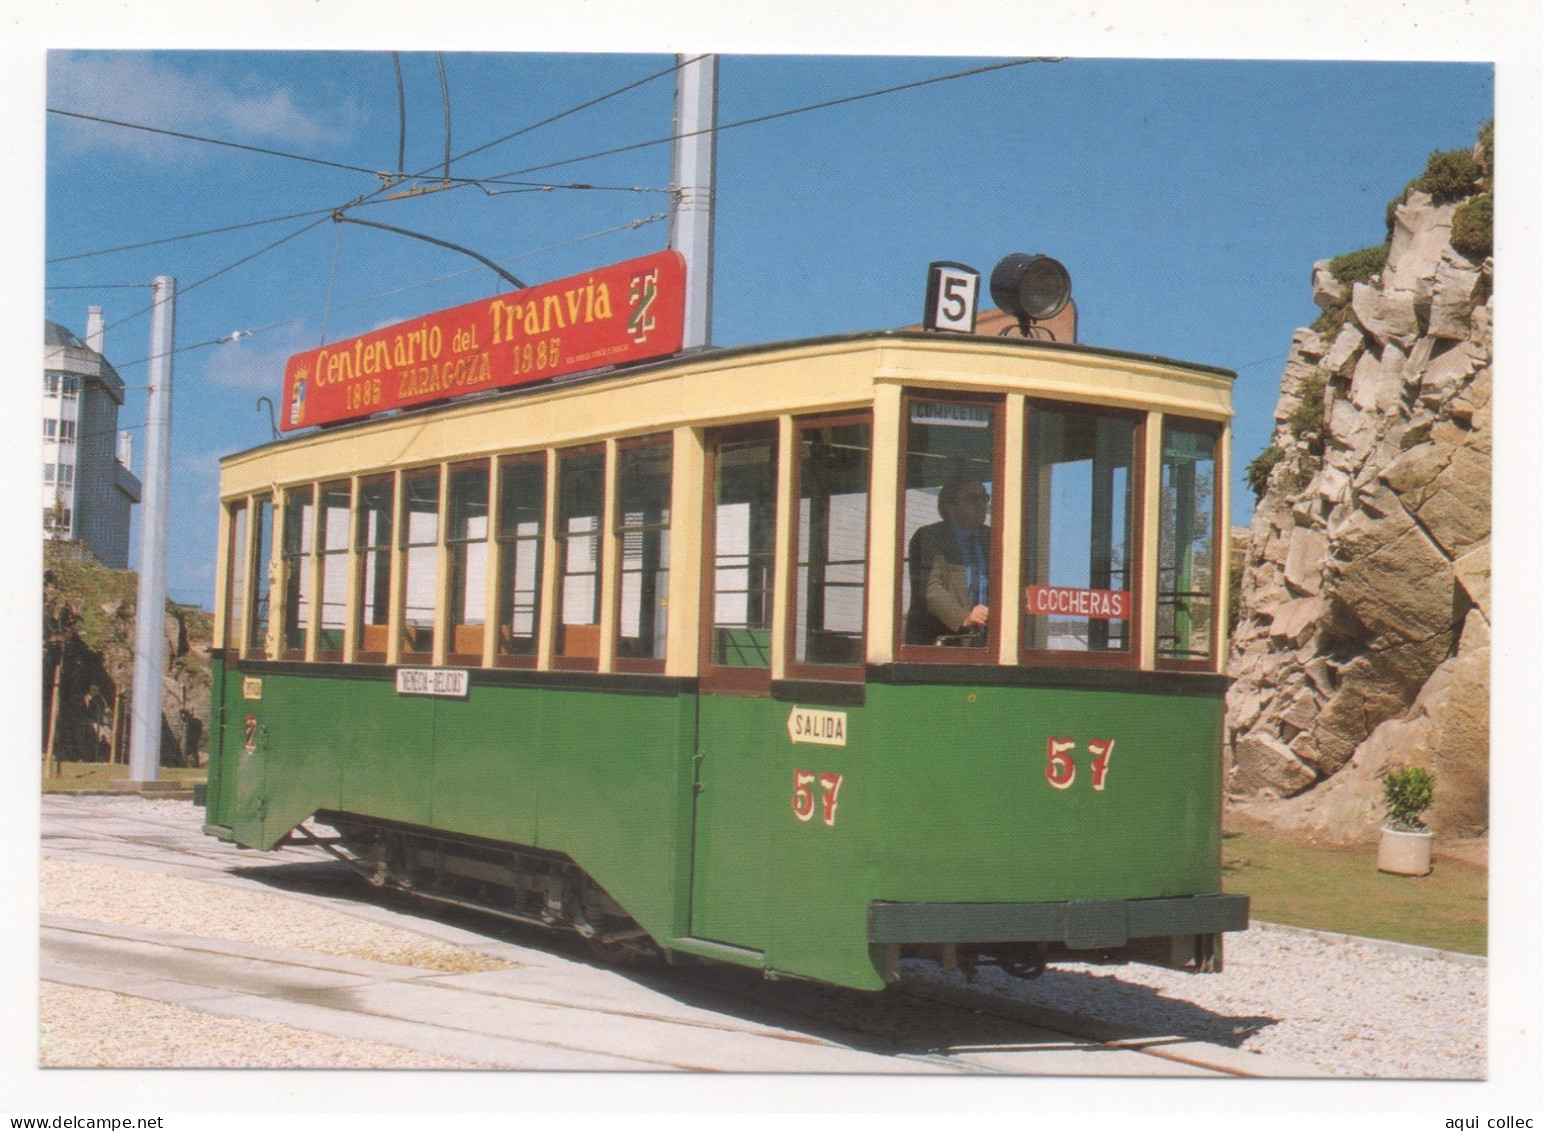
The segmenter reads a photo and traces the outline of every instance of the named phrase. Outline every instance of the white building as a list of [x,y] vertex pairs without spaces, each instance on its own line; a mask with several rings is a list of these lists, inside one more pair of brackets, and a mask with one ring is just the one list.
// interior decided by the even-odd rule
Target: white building
[[108,567],[127,569],[131,507],[140,500],[140,481],[130,472],[131,436],[118,430],[118,411],[124,400],[124,383],[102,353],[102,320],[99,306],[90,308],[86,342],[61,325],[45,321],[44,344],[43,451],[43,528],[45,538],[80,542]]

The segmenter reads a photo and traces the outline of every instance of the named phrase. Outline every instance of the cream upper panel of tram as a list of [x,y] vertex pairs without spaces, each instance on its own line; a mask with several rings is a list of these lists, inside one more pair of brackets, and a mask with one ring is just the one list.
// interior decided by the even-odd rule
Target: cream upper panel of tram
[[913,387],[1012,393],[1093,405],[1155,411],[1216,421],[1231,419],[1232,377],[1220,372],[1196,369],[1157,360],[1052,347],[1028,348],[1016,339],[956,339],[933,346],[928,341],[884,348],[874,374],[875,380]]
[[941,336],[935,338],[869,338],[768,349],[764,354],[733,351],[498,398],[383,419],[370,425],[320,432],[225,459],[222,465],[222,496],[228,498],[269,489],[275,485],[337,478],[387,469],[578,444],[663,431],[684,425],[710,427],[791,414],[838,411],[872,405],[876,383],[975,392],[1014,392],[1087,404],[1133,408],[1222,421],[1231,417],[1229,377],[1150,359],[1028,345],[1019,340]]

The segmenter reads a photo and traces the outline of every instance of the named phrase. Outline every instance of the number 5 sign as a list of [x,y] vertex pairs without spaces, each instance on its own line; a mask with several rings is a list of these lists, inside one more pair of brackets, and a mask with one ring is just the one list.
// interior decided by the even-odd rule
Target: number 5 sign
[[926,330],[944,330],[965,333],[974,333],[980,276],[976,270],[965,265],[938,260],[929,266],[926,306],[923,325]]

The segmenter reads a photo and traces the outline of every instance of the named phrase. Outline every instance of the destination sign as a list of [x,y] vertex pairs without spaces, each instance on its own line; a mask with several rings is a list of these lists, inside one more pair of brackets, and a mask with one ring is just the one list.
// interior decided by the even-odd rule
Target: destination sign
[[396,672],[396,690],[400,694],[464,698],[468,695],[469,674],[466,670],[399,668]]
[[1040,585],[1030,585],[1025,588],[1025,611],[1031,615],[1117,620],[1129,619],[1131,611],[1130,592]]
[[846,746],[847,716],[845,712],[813,709],[794,706],[788,716],[787,729],[791,742],[839,746]]
[[291,356],[285,368],[281,428],[289,430],[358,418],[380,412],[673,354],[683,347],[686,266],[679,252],[666,251],[431,314]]

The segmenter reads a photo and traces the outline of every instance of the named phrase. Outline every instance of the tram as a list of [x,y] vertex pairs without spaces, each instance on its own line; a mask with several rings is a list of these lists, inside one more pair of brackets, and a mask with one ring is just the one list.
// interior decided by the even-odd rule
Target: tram
[[[222,460],[211,756],[205,832],[258,850],[315,838],[378,884],[584,935],[603,956],[718,961],[873,991],[899,978],[906,958],[1035,974],[1049,961],[1142,962],[1203,972],[1220,969],[1223,933],[1247,927],[1247,897],[1221,892],[1220,832],[1231,372],[1065,342],[916,330],[879,331],[753,346],[631,360],[578,340],[584,304],[600,298],[593,276],[568,287],[461,308],[462,323],[390,329],[291,361],[285,422],[310,429]],[[604,295],[635,339],[649,292],[633,274]],[[449,362],[455,333],[472,361]]]

